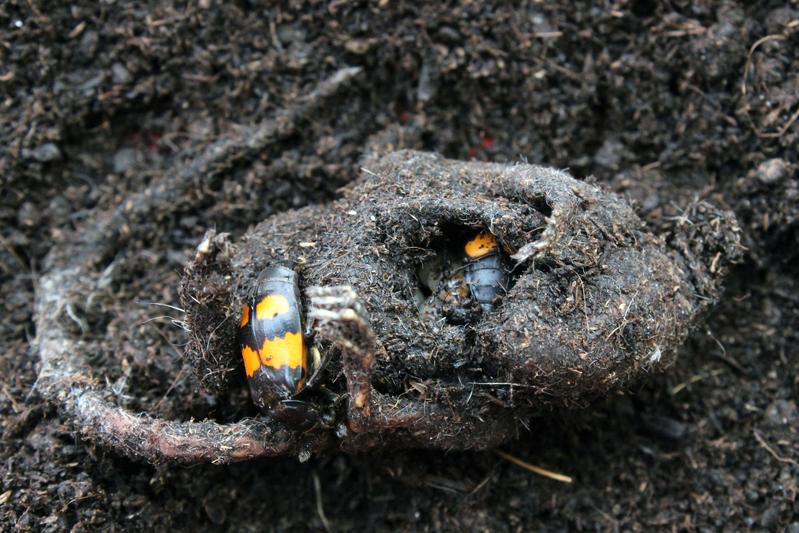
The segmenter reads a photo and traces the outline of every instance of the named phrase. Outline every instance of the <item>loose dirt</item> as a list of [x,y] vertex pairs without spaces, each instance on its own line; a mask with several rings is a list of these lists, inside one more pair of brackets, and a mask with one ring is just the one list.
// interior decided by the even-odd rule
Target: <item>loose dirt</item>
[[[64,7],[11,1],[0,7],[0,186],[0,302],[0,410],[2,414],[0,516],[4,529],[67,530],[217,529],[222,530],[454,530],[717,528],[798,531],[799,425],[799,298],[794,265],[798,257],[799,7],[773,4],[646,2],[600,6],[567,2],[499,7],[477,2],[460,7],[300,2],[280,10],[204,0],[188,7],[167,2],[149,8],[80,2]],[[50,249],[61,243],[126,242],[125,252],[92,258],[106,272],[104,289],[91,298],[77,291],[59,316],[75,335],[108,338],[108,352],[94,362],[117,404],[186,422],[196,416],[228,421],[250,414],[243,386],[226,402],[203,390],[182,356],[186,338],[177,306],[181,274],[208,228],[235,239],[272,214],[337,199],[366,154],[390,148],[434,151],[452,159],[503,162],[527,161],[559,168],[625,195],[651,231],[665,236],[694,225],[692,206],[702,201],[736,212],[747,253],[727,278],[719,305],[683,346],[674,366],[581,410],[547,411],[502,451],[573,478],[571,485],[539,477],[491,452],[411,451],[261,460],[225,466],[149,466],[91,444],[43,396],[33,306]],[[173,179],[158,203],[139,194],[166,177]],[[342,69],[353,69],[344,84],[323,84]]]

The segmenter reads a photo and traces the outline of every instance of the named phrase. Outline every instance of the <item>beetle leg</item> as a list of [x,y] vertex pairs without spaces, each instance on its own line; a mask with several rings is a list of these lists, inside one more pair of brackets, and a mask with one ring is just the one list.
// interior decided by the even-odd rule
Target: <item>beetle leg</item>
[[371,375],[378,343],[376,336],[368,322],[364,305],[350,286],[335,286],[333,287],[313,287],[306,290],[310,299],[309,318],[314,321],[318,337],[326,340],[341,354],[344,373],[346,377],[349,396],[348,405],[350,429],[357,432],[365,431],[370,420],[372,398]]

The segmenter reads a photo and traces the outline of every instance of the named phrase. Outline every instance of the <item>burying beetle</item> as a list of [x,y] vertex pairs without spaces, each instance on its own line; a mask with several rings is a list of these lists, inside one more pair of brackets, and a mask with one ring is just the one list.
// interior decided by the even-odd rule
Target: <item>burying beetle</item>
[[302,313],[297,276],[292,269],[282,266],[274,266],[264,270],[259,277],[251,299],[243,304],[240,321],[241,353],[247,379],[254,403],[261,408],[273,408],[282,400],[288,400],[302,390],[308,377],[308,349],[302,326]]
[[472,323],[480,319],[482,313],[492,311],[510,287],[512,265],[506,250],[502,249],[494,235],[487,231],[466,228],[459,231],[448,228],[453,235],[446,235],[446,241],[433,246],[435,254],[431,259],[423,263],[417,270],[420,287],[416,295],[416,302],[421,315],[432,321],[440,317],[453,323]]
[[317,348],[310,343],[309,335],[304,326],[304,319],[297,272],[287,266],[278,264],[264,269],[260,274],[247,301],[243,304],[239,324],[239,332],[242,362],[253,402],[259,408],[271,411],[275,418],[293,427],[308,426],[320,421],[319,414],[310,403],[297,398],[306,388],[312,388],[318,381],[324,368],[324,363]]
[[463,246],[466,257],[465,278],[472,296],[484,311],[489,311],[493,310],[497,302],[507,291],[510,279],[509,274],[509,266],[504,253],[498,244],[495,236],[487,232],[480,232]]

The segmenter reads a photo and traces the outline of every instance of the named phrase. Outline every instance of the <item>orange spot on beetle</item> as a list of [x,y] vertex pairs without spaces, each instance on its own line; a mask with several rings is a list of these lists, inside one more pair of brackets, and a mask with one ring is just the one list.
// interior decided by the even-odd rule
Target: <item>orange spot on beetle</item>
[[242,307],[242,311],[241,315],[240,324],[239,323],[240,328],[243,328],[248,324],[249,320],[250,308],[248,304],[244,304]]
[[475,259],[486,255],[494,251],[497,247],[497,242],[495,237],[491,233],[485,232],[481,232],[473,239],[467,242],[464,248],[467,257],[471,259]]
[[258,352],[245,345],[242,348],[242,357],[244,362],[246,375],[250,378],[254,376],[255,372],[260,366],[260,360]]
[[260,349],[253,349],[247,345],[243,346],[241,352],[245,367],[245,371],[248,378],[252,378],[261,365],[277,369],[283,367],[303,369],[303,377],[296,383],[296,391],[301,390],[306,380],[305,376],[307,368],[307,351],[302,333],[288,333],[284,336],[264,340]]
[[277,337],[270,339],[265,339],[259,351],[261,364],[277,369],[282,366],[286,366],[290,368],[306,366],[305,349],[303,335],[300,333],[293,333],[289,332],[282,337]]
[[272,294],[263,297],[256,306],[256,318],[259,320],[268,320],[275,317],[276,315],[290,312],[291,306],[286,297],[280,294]]

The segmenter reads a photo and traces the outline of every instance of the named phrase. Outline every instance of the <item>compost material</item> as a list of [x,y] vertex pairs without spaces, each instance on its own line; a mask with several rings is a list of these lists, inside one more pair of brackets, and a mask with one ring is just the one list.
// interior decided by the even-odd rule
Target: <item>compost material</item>
[[[335,432],[344,450],[403,447],[484,448],[517,435],[545,405],[578,405],[628,383],[648,371],[669,365],[687,334],[717,298],[724,272],[740,252],[735,217],[704,204],[692,207],[692,224],[667,237],[673,248],[649,232],[621,198],[555,170],[524,164],[507,165],[451,161],[423,152],[403,151],[364,161],[362,175],[337,202],[274,215],[250,230],[236,243],[212,232],[204,238],[182,284],[182,303],[191,337],[184,351],[202,384],[218,394],[241,385],[241,358],[237,346],[239,310],[263,269],[279,264],[296,265],[302,288],[346,287],[359,302],[364,330],[350,339],[345,332],[328,332],[329,323],[311,324],[325,359],[335,359],[325,385],[327,393],[347,395],[348,409],[330,414],[339,421],[331,428],[303,429],[304,436]],[[490,232],[515,263],[502,299],[486,311],[472,301],[473,320],[466,322],[420,311],[416,296],[422,284],[417,272],[444,252],[436,243],[463,240],[470,233]],[[311,297],[309,314],[341,322],[349,304],[320,313]]]
[[[9,2],[0,7],[0,410],[2,410],[0,517],[5,530],[797,529],[797,19],[796,5],[645,3],[456,6],[298,2],[282,9],[203,1],[188,6],[74,3],[67,6]],[[388,447],[372,434],[363,443],[366,453],[335,453],[339,438],[313,440],[309,448],[295,432],[256,422],[267,415],[255,410],[236,371],[226,371],[235,348],[198,351],[179,286],[212,228],[205,281],[210,299],[198,302],[228,318],[237,315],[238,292],[258,271],[251,242],[287,242],[286,251],[300,244],[277,234],[266,238],[261,224],[356,201],[340,188],[363,177],[376,157],[409,147],[460,161],[527,162],[566,170],[586,186],[615,191],[643,223],[637,230],[681,268],[687,317],[707,315],[697,322],[666,372],[602,358],[613,366],[590,368],[600,376],[626,367],[631,373],[602,382],[579,375],[566,407],[559,400],[569,380],[551,379],[547,391],[488,385],[477,390],[468,403],[525,414],[502,451],[527,462],[573,477],[569,486],[538,477],[489,451],[376,451]],[[581,289],[579,279],[597,267],[551,257],[546,263],[531,256],[493,312],[503,323],[457,304],[432,309],[442,323],[441,333],[469,329],[478,348],[461,368],[519,383],[534,369],[508,357],[493,360],[479,355],[525,338],[493,335],[488,324],[507,326],[509,332],[535,295],[542,303],[566,302],[558,311],[571,332],[578,317],[606,317],[601,354],[651,354],[641,320],[608,336],[625,313],[612,307],[598,315],[579,310],[596,293]],[[214,430],[218,447],[202,448],[192,433],[170,433],[159,419],[185,428],[243,425],[288,457],[189,468],[129,459],[150,435],[165,436],[147,459],[203,460],[228,449],[223,431]],[[414,376],[378,354],[371,377],[377,402],[408,392],[402,399],[446,401],[440,385],[453,381],[451,350],[410,359]],[[302,247],[310,297],[365,303],[375,295],[348,270],[326,274],[313,254],[339,248]],[[419,226],[423,250],[391,248],[371,262],[397,262],[411,280],[396,285],[396,304],[384,311],[422,322],[414,297],[400,292],[417,275],[426,258],[447,242]],[[331,320],[319,331],[319,345],[358,337],[362,347],[392,332],[372,318],[372,340],[355,321]],[[726,211],[735,211],[745,249],[741,262],[722,279],[725,251],[737,248]],[[514,255],[543,234],[493,225],[498,237],[513,243]],[[614,241],[614,232],[578,234],[613,250],[647,250],[648,242]],[[382,235],[408,239],[405,218],[385,211]],[[140,439],[98,440],[84,438],[105,422]],[[341,356],[328,369],[329,388],[337,394],[348,389]],[[216,275],[218,256],[227,246],[236,267],[230,281]],[[634,291],[623,295],[627,317],[644,318],[659,311],[635,306]],[[529,202],[528,229],[552,216],[540,202]],[[106,415],[75,428],[77,408]],[[344,410],[349,393],[313,402]],[[492,230],[488,217],[466,218],[468,229]],[[355,288],[357,300],[327,282],[347,281]],[[216,379],[197,371],[199,361],[221,370]],[[316,306],[321,316],[344,318],[339,308]],[[533,279],[548,283],[548,293],[530,291]],[[575,368],[564,352],[550,360]],[[235,342],[221,329],[213,342]],[[441,234],[463,227],[449,219]],[[668,269],[652,271],[652,278],[669,277]]]

